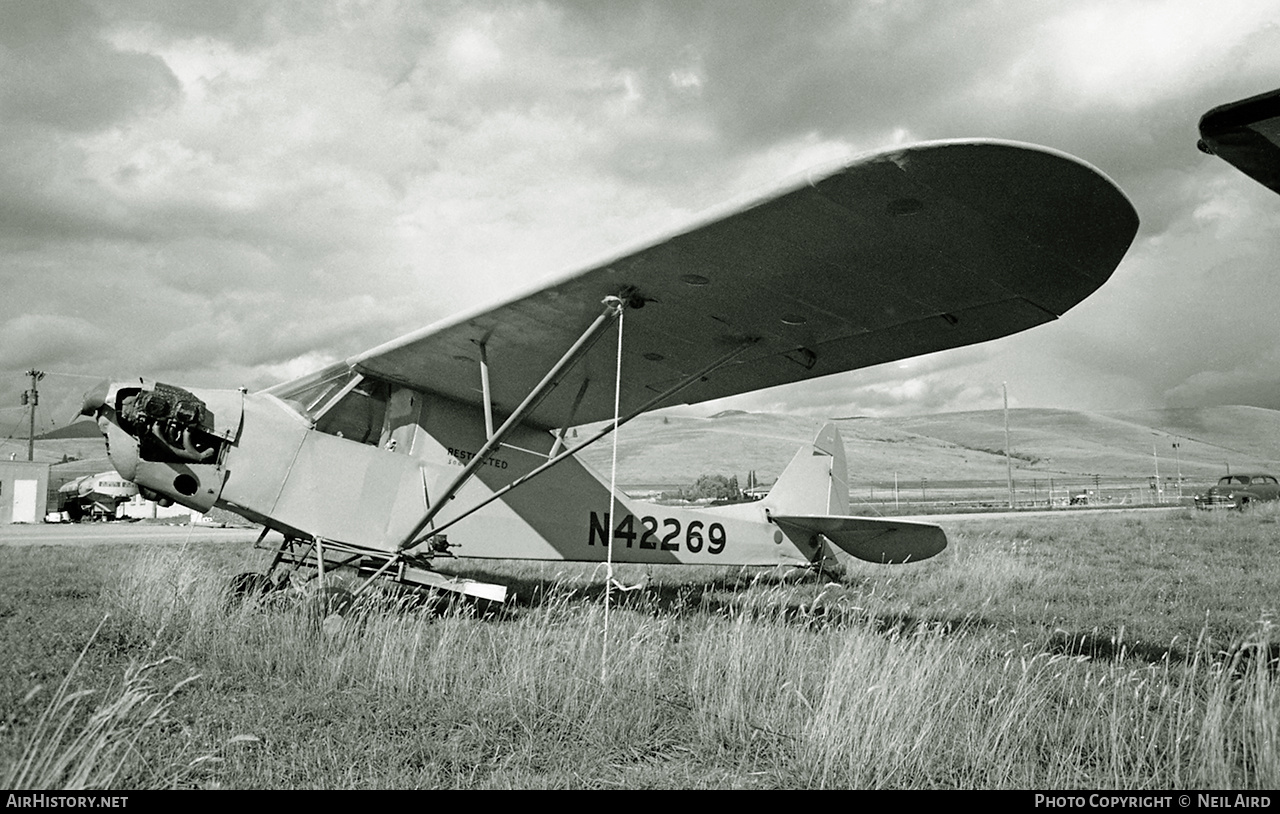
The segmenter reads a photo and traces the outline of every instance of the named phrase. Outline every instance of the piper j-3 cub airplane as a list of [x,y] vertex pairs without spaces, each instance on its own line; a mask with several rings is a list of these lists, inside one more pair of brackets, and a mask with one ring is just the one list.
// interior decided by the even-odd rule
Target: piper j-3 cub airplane
[[[328,569],[347,564],[374,576],[501,600],[506,588],[446,577],[431,567],[441,557],[625,562],[757,566],[818,565],[837,548],[874,563],[910,563],[936,555],[947,543],[940,527],[922,523],[851,516],[843,442],[831,424],[796,455],[765,499],[715,508],[672,508],[611,496],[608,482],[572,456],[640,413],[676,403],[696,403],[1002,337],[1055,319],[1106,282],[1134,238],[1139,219],[1126,197],[1098,170],[1064,153],[1020,143],[967,140],[918,144],[869,154],[700,221],[684,230],[555,280],[531,293],[424,328],[308,376],[261,391],[187,389],[145,380],[104,384],[86,396],[83,412],[97,419],[116,469],[151,496],[201,510],[222,507],[285,536],[271,567]],[[617,418],[585,440],[566,449],[567,428]]]

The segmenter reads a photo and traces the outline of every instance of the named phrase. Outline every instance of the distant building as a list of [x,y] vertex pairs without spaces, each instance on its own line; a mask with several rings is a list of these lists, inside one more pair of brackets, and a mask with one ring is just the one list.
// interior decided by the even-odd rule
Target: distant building
[[49,463],[14,461],[0,461],[0,524],[43,522],[48,504]]
[[116,517],[122,519],[154,519],[177,518],[189,519],[193,523],[198,521],[204,516],[195,510],[176,504],[163,508],[153,501],[147,500],[136,494],[128,500],[118,504],[116,510]]

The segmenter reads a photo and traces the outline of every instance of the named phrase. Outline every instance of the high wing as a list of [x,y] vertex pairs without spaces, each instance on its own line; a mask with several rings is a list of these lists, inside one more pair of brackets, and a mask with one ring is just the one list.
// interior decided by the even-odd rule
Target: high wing
[[1275,192],[1280,193],[1280,88],[1266,93],[1216,107],[1204,114],[1199,123],[1201,136],[1198,145],[1202,151],[1220,157],[1244,173]]
[[[621,413],[626,414],[733,349],[747,345],[733,362],[683,389],[674,402],[694,403],[998,338],[1054,319],[1104,284],[1137,233],[1138,217],[1126,197],[1100,171],[1066,154],[1030,145],[986,139],[927,143],[869,154],[701,220],[678,233],[612,257],[504,303],[430,326],[347,360],[359,372],[469,404],[482,405],[481,344],[487,360],[495,413],[509,414],[600,312],[603,297],[623,295],[631,305],[624,317]],[[617,331],[608,332],[524,421],[548,430],[613,416]]]

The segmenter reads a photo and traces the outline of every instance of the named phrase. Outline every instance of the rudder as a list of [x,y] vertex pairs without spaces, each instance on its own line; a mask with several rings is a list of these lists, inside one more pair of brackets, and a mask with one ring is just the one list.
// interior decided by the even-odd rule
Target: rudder
[[828,422],[819,431],[812,444],[799,450],[780,476],[766,499],[770,510],[777,514],[818,515],[847,515],[849,511],[849,495],[846,457],[843,442],[836,426]]

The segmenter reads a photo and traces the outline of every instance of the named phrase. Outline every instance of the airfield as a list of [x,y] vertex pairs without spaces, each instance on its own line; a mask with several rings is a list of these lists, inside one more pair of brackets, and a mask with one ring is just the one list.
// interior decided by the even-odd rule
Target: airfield
[[[456,560],[445,569],[512,586],[516,598],[503,609],[470,602],[426,603],[393,593],[377,594],[336,625],[326,625],[306,592],[261,604],[227,606],[223,592],[232,574],[262,569],[271,552],[252,548],[258,529],[133,523],[0,528],[0,644],[8,656],[0,673],[0,763],[12,788],[57,770],[52,757],[15,781],[16,757],[35,735],[48,756],[92,746],[105,757],[85,779],[104,788],[349,788],[1275,788],[1280,778],[1274,735],[1280,725],[1280,684],[1275,669],[1280,509],[1201,513],[1180,502],[1135,508],[1118,488],[1114,506],[950,513],[947,499],[896,508],[941,523],[950,538],[946,552],[918,565],[887,567],[847,560],[826,577],[750,569],[677,566],[621,567],[606,624],[602,568],[585,564]],[[1142,483],[1152,446],[1177,433],[1186,484],[1208,485],[1224,466],[1267,469],[1275,458],[1276,413],[1246,407],[1101,416],[1012,410],[1016,481],[1080,478]],[[713,418],[646,416],[632,423],[620,439],[620,480],[632,486],[685,484],[706,472],[771,477],[809,436],[817,418],[732,413]],[[869,488],[909,476],[993,484],[1004,495],[1003,417],[995,412],[896,419],[844,419],[855,512],[891,510]],[[60,723],[82,720],[91,708],[102,712],[90,740],[76,748]],[[55,462],[79,439],[38,449]]]
[[[1280,719],[1280,683],[1272,666],[1280,559],[1277,511],[1212,513],[1178,510],[1094,512],[948,522],[949,549],[918,566],[888,568],[853,562],[826,579],[702,567],[619,568],[618,580],[635,591],[615,595],[606,625],[600,568],[564,563],[458,562],[474,576],[511,585],[517,598],[501,611],[468,604],[430,605],[389,594],[376,595],[332,628],[305,595],[229,608],[222,597],[230,575],[262,566],[267,553],[230,540],[158,543],[115,538],[112,545],[0,545],[0,643],[7,655],[0,676],[0,706],[8,711],[0,740],[0,766],[10,771],[34,734],[52,773],[88,710],[101,712],[84,748],[103,755],[86,780],[95,787],[266,788],[1274,788],[1280,778],[1273,737]],[[37,773],[7,783],[11,787],[45,786]]]

